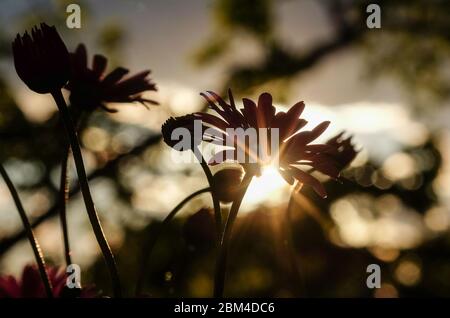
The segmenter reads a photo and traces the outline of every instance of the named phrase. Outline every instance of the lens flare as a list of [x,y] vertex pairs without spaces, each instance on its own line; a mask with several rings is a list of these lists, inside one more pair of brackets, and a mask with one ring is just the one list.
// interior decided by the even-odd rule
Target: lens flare
[[283,196],[284,191],[287,189],[288,185],[279,173],[275,166],[266,166],[262,171],[261,176],[254,178],[248,188],[246,194],[244,198],[243,205],[245,210],[252,208],[260,204],[275,204],[279,203],[284,199]]

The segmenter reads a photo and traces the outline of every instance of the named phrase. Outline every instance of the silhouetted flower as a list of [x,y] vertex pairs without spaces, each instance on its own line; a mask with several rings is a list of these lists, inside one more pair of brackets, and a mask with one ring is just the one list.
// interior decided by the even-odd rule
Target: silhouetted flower
[[[184,151],[193,149],[193,147],[197,146],[201,143],[202,139],[202,133],[197,137],[194,131],[195,120],[195,116],[191,114],[183,116],[177,117],[171,117],[163,124],[161,129],[162,135],[164,140],[167,145],[180,151]],[[183,145],[180,144],[177,148],[176,145],[179,144],[183,136],[178,136],[180,140],[174,139],[173,132],[178,128],[185,128],[189,134],[189,138],[190,144],[185,147],[179,148]]]
[[146,91],[157,91],[156,86],[149,77],[150,71],[146,70],[127,78],[123,77],[129,73],[129,70],[122,67],[115,68],[112,72],[105,74],[107,66],[107,58],[102,55],[94,55],[92,69],[88,65],[88,61],[86,47],[81,43],[77,48],[75,52],[70,54],[71,66],[71,76],[66,87],[71,93],[69,98],[72,106],[79,107],[92,111],[97,108],[102,108],[109,112],[116,112],[116,110],[107,107],[106,103],[128,103],[137,102],[141,103],[146,107],[148,103],[156,106],[157,102],[142,97],[142,93]]
[[[47,296],[38,270],[36,266],[27,265],[25,266],[20,280],[18,280],[12,276],[0,276],[0,298],[46,298]],[[80,289],[70,289],[66,287],[66,280],[67,276],[63,269],[60,269],[56,267],[50,267],[48,270],[49,279],[53,287],[53,295],[58,298],[63,297],[93,298],[97,295],[93,288],[89,287]]]
[[[223,150],[215,154],[209,163],[220,163],[222,158],[232,159],[236,160],[238,151],[242,151],[252,158],[256,158],[256,163],[239,162],[247,172],[252,169],[253,173],[257,173],[261,166],[268,164],[267,157],[272,159],[278,154],[278,171],[289,184],[293,184],[295,180],[312,187],[320,196],[325,197],[326,192],[321,182],[309,173],[300,168],[308,166],[334,179],[338,178],[341,171],[354,157],[355,152],[349,140],[341,141],[339,136],[325,144],[310,144],[326,130],[330,123],[329,121],[324,121],[311,130],[305,131],[300,131],[308,122],[300,117],[305,107],[304,102],[299,102],[294,105],[286,112],[277,112],[272,103],[272,96],[266,92],[260,95],[257,104],[248,98],[243,98],[243,108],[237,109],[231,92],[229,89],[229,103],[225,102],[221,97],[214,93],[202,94],[208,102],[211,108],[217,112],[219,116],[206,113],[195,113],[195,117],[201,119],[206,127],[214,127],[215,130],[213,134],[203,136],[202,140],[231,145],[235,148]],[[260,149],[255,149],[238,141],[235,136],[231,137],[227,132],[227,128],[255,128],[258,139],[258,147],[265,145],[266,153]],[[278,151],[271,149],[271,139],[276,129],[278,134]],[[259,128],[265,128],[265,134],[260,133]]]
[[233,202],[240,191],[240,187],[244,172],[241,167],[227,167],[215,173],[213,177],[213,182],[212,189],[216,197],[222,202],[226,203]]
[[27,32],[22,36],[18,34],[12,45],[15,68],[18,75],[27,86],[32,90],[41,94],[50,93],[60,89],[65,85],[69,78],[70,72],[70,61],[69,54],[65,45],[54,26],[49,26],[42,22],[39,29],[37,26],[32,29],[31,36]]
[[346,137],[348,138],[343,138],[344,132],[341,132],[334,137],[328,140],[326,144],[332,146],[326,154],[332,157],[336,164],[341,170],[347,167],[351,163],[358,153],[355,149],[354,145],[352,143],[352,136]]

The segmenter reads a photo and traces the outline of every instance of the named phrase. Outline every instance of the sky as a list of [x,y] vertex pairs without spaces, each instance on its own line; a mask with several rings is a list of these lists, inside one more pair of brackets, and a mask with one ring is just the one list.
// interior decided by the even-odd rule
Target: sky
[[[155,78],[164,83],[178,83],[198,91],[219,88],[229,66],[244,61],[252,61],[257,53],[252,43],[240,41],[233,48],[233,54],[227,57],[217,65],[205,68],[196,67],[192,62],[192,57],[196,49],[200,47],[212,32],[215,25],[210,11],[211,0],[197,0],[179,1],[175,0],[155,1],[139,1],[97,0],[88,2],[93,18],[82,22],[82,28],[78,30],[70,30],[74,37],[88,43],[92,41],[93,32],[88,31],[96,28],[104,23],[115,22],[124,27],[128,36],[125,49],[125,59],[132,70],[138,70],[144,67],[152,70]],[[386,100],[398,101],[401,97],[390,82],[382,86],[378,83],[362,84],[361,77],[361,62],[354,52],[344,51],[324,60],[304,76],[307,80],[298,80],[301,85],[298,90],[306,99],[323,104],[347,103],[361,98],[379,100],[381,96]],[[323,11],[317,1],[308,0],[296,1],[281,1],[276,7],[277,24],[276,31],[283,39],[289,40],[289,48],[295,50],[305,49],[332,37],[334,33]],[[38,3],[48,4],[52,1],[4,0],[0,6],[0,17],[8,23],[7,32],[14,34],[17,30],[17,22],[15,18],[20,13],[31,11],[32,7]],[[70,43],[69,47],[75,48],[76,43]],[[65,12],[61,10],[61,15],[66,16]]]

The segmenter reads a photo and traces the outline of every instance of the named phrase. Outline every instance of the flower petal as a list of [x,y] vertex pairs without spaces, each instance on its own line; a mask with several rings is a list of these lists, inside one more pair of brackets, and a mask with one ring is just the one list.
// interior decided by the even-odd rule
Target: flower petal
[[14,277],[10,276],[6,276],[4,277],[0,277],[0,298],[17,298],[21,297],[21,289],[18,282],[17,281]]
[[106,69],[107,65],[107,58],[104,56],[99,54],[95,54],[93,60],[93,64],[92,68],[94,75],[95,73],[96,78],[100,78],[102,76]]
[[256,104],[251,100],[247,98],[243,98],[242,100],[244,108],[242,109],[241,110],[250,126],[251,127],[257,128],[258,126],[257,113],[258,110]]
[[75,68],[78,70],[86,69],[87,67],[87,52],[86,48],[84,44],[79,44],[76,49],[75,53],[73,54],[74,58]]
[[289,139],[289,140],[297,146],[305,146],[316,139],[318,137],[327,129],[330,123],[330,121],[324,121],[318,125],[313,129],[310,131],[306,131],[300,132],[296,134]]
[[128,69],[121,67],[117,67],[117,68],[112,71],[112,72],[105,76],[101,83],[103,87],[108,88],[109,88],[114,84],[121,80],[129,71]]
[[204,113],[198,112],[194,114],[195,118],[220,129],[225,132],[227,128],[229,128],[230,127],[228,123],[218,117],[208,113]]
[[22,274],[21,289],[21,293],[22,297],[27,297],[25,298],[34,297],[45,297],[44,288],[41,277],[39,273],[37,268],[32,266],[28,265],[24,269]]
[[265,128],[270,127],[276,111],[275,108],[272,104],[272,96],[268,93],[263,93],[259,96],[258,103],[258,111],[257,115],[258,123],[258,128]]
[[327,194],[325,189],[321,182],[311,175],[303,171],[302,170],[291,166],[289,170],[292,176],[300,182],[307,185],[311,186],[317,194],[323,198],[326,198]]

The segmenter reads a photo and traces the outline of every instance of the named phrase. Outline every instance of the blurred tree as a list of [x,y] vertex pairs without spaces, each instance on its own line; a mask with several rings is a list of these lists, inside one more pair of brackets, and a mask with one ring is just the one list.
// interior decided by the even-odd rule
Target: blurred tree
[[97,37],[97,42],[101,50],[104,50],[108,57],[111,65],[114,66],[118,65],[121,59],[123,46],[126,39],[126,33],[123,27],[121,27],[117,22],[111,21],[106,23],[100,28],[99,33]]
[[450,75],[444,70],[448,67],[450,52],[450,8],[447,1],[438,0],[436,1],[382,1],[383,19],[381,32],[368,32],[364,42],[367,54],[367,60],[369,64],[368,72],[371,77],[386,74],[391,74],[397,77],[405,84],[408,91],[412,93],[412,104],[416,106],[429,106],[450,97]]
[[242,30],[255,39],[263,51],[264,57],[260,63],[250,66],[235,65],[230,71],[229,77],[224,86],[243,92],[254,89],[269,82],[294,78],[297,74],[313,66],[324,57],[340,49],[353,46],[367,49],[368,74],[370,79],[388,73],[394,75],[405,84],[412,97],[412,101],[423,94],[441,100],[448,97],[450,87],[448,75],[444,70],[449,61],[450,31],[450,8],[445,0],[429,1],[416,0],[406,1],[377,1],[382,11],[382,26],[380,30],[367,28],[366,23],[367,14],[366,9],[371,2],[366,0],[323,0],[319,2],[329,18],[329,22],[336,32],[334,38],[318,44],[307,51],[294,51],[276,35],[277,24],[276,9],[283,1],[261,0],[248,1],[224,0],[216,0],[212,8],[216,23],[213,33],[201,48],[195,54],[197,65],[204,66],[216,62],[231,48],[230,44],[235,32]]

